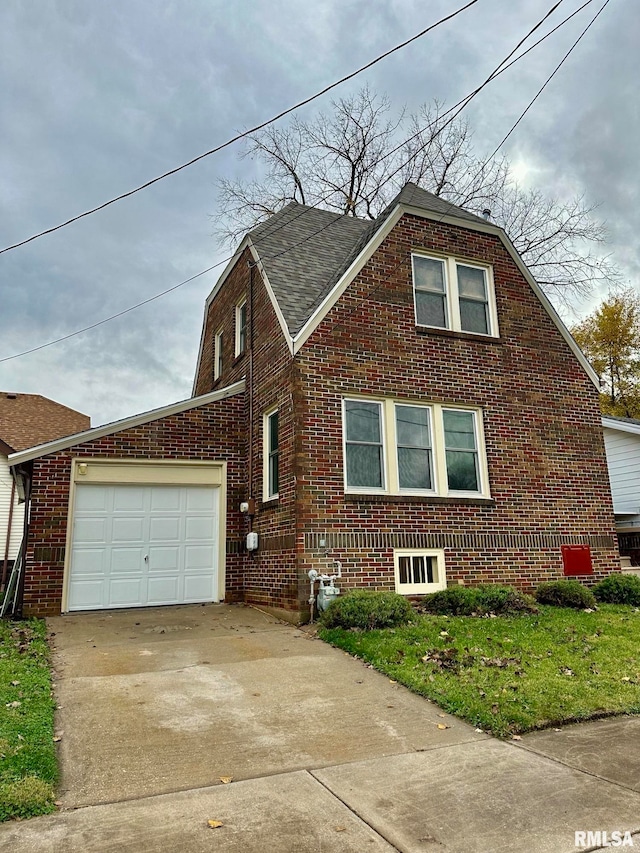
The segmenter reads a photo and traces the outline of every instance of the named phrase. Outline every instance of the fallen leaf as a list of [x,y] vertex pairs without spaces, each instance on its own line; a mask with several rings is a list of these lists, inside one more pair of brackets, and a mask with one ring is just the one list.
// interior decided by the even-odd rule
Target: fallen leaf
[[336,832],[342,832],[346,831],[346,827],[344,826],[339,826],[335,827],[335,829]]
[[438,722],[437,727],[440,730],[444,730],[449,728],[451,727],[443,723],[439,723]]
[[11,684],[11,686],[18,686],[20,685],[20,681],[16,680],[10,682]]
[[438,713],[438,716],[441,717],[445,717],[448,716],[444,713]]
[[219,777],[221,782],[224,784],[228,784],[233,781],[233,777],[231,776],[223,776]]
[[224,826],[223,822],[216,820],[208,820],[208,826],[211,828],[218,828]]
[[484,733],[484,731],[480,728],[475,728],[474,732],[475,731],[477,733]]
[[513,735],[511,739],[514,741],[521,741],[522,739],[523,738],[519,735]]
[[398,682],[395,680],[390,679],[390,683],[395,684]]
[[6,708],[16,708],[20,707],[22,703],[21,702],[16,700],[17,701],[9,702],[11,703],[6,703]]
[[449,631],[444,630],[440,632],[440,636],[445,637],[446,637],[450,636],[448,632]]
[[53,738],[53,742],[56,743],[60,742],[63,739],[59,736],[54,736]]
[[623,677],[620,679],[624,682],[630,682],[631,680],[631,678],[627,676]]

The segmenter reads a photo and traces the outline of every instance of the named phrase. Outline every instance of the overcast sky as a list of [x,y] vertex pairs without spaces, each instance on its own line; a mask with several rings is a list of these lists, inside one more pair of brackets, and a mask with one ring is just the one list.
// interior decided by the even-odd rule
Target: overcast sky
[[[320,89],[461,6],[464,0],[236,0],[232,3],[215,0],[2,0],[0,7],[0,249],[115,196],[211,148]],[[75,331],[149,297],[226,258],[227,254],[215,241],[216,183],[221,177],[242,177],[253,165],[237,159],[238,144],[84,220],[0,256],[0,359]],[[625,282],[638,286],[640,266],[640,208],[638,192],[640,122],[638,112],[640,5],[636,0],[612,0],[503,149],[528,185],[561,197],[583,192],[609,226],[607,251],[622,269]],[[167,296],[89,332],[33,354],[0,363],[0,390],[43,394],[90,415],[93,426],[190,397],[205,300],[222,266]],[[434,97],[451,105],[479,84],[553,4],[551,0],[481,0],[472,8],[318,101],[302,114],[308,116],[364,86],[388,95],[394,108],[415,108]],[[595,0],[572,21],[481,93],[467,112],[481,155],[495,147],[604,0]],[[563,0],[546,30],[584,2]],[[601,291],[575,309],[584,313],[604,295]]]

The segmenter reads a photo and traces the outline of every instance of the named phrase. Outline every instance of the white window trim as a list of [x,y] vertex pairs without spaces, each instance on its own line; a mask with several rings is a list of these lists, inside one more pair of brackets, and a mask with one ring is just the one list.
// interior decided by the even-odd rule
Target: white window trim
[[[400,594],[429,594],[446,588],[446,572],[444,550],[434,549],[394,549],[394,565],[395,587],[396,592]],[[400,573],[399,568],[400,558],[406,556],[422,556],[427,558],[436,557],[438,581],[433,583],[415,584],[400,583]]]
[[[274,414],[279,413],[279,407],[273,407],[265,412],[263,416],[263,502],[274,500],[279,498],[279,490],[274,493],[270,493],[270,470],[269,466],[270,458],[270,430],[271,418]],[[278,425],[278,464],[280,461],[280,422]],[[279,469],[279,480],[280,478],[280,465],[278,465]]]
[[[386,427],[386,414],[383,400],[366,397],[350,396],[342,400],[342,421],[343,425],[342,434],[342,439],[344,488],[345,492],[360,494],[383,494],[388,491],[387,486],[389,482],[387,467],[387,456],[388,458],[386,436],[387,432]],[[382,446],[382,469],[381,474],[383,487],[349,487],[347,483],[347,440],[346,417],[346,404],[350,401],[361,401],[379,404],[380,410],[381,448]]]
[[[383,398],[350,395],[342,400],[343,427],[342,431],[343,469],[344,490],[346,494],[388,494],[410,496],[456,497],[478,499],[490,499],[490,492],[482,410],[478,407],[454,404],[426,403],[403,399]],[[383,488],[349,486],[347,482],[346,447],[346,401],[361,401],[377,403],[381,406],[381,424],[383,459]],[[400,489],[399,480],[396,428],[396,405],[428,408],[430,412],[433,472],[433,489]],[[479,491],[449,490],[446,463],[443,411],[463,411],[473,414],[474,432],[478,462]]]
[[[470,261],[457,257],[418,252],[413,252],[411,256],[412,260],[412,283],[415,325],[419,327],[439,329],[444,328],[439,326],[431,326],[418,322],[417,313],[414,258],[423,258],[443,262],[444,266],[445,290],[444,289],[447,325],[445,329],[483,337],[499,337],[499,332],[497,312],[495,297],[495,290],[492,266]],[[485,274],[485,280],[487,291],[487,297],[489,328],[489,333],[466,331],[461,328],[459,293],[458,290],[457,265],[460,265],[482,270]]]
[[223,343],[223,328],[221,328],[215,333],[214,344],[214,381],[217,381],[220,377],[222,373],[221,366],[221,359],[222,353],[221,351]]
[[246,348],[246,324],[245,327],[245,347],[241,349],[241,325],[240,321],[242,308],[246,309],[247,299],[243,298],[235,307],[235,358],[243,354]]

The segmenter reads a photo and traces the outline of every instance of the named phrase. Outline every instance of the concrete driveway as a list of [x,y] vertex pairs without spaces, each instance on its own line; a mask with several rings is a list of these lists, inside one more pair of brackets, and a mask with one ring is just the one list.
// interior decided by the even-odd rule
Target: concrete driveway
[[[640,719],[629,719],[533,735],[517,743],[498,743],[309,634],[246,606],[206,605],[75,615],[49,620],[54,642],[62,775],[59,796],[64,809],[55,815],[0,826],[0,848],[42,853],[108,851],[219,851],[243,853],[270,851],[397,851],[562,853],[576,850],[574,831],[640,831]],[[616,760],[604,763],[593,747],[599,741]],[[217,820],[223,825],[212,829],[207,821]]]

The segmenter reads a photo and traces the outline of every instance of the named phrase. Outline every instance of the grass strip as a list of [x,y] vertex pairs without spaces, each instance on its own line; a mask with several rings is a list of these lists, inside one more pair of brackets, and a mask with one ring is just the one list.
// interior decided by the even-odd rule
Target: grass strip
[[372,631],[320,628],[320,638],[362,659],[381,672],[475,726],[501,737],[566,723],[625,713],[640,713],[640,610],[626,606],[602,605],[595,613],[543,606],[538,614],[488,618],[417,615],[408,626]]
[[47,644],[45,622],[38,620],[10,621],[0,620],[0,820],[29,817],[54,811],[54,787],[57,780],[57,767],[54,739],[54,701],[51,688],[49,649]]

